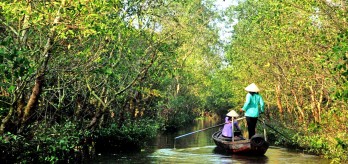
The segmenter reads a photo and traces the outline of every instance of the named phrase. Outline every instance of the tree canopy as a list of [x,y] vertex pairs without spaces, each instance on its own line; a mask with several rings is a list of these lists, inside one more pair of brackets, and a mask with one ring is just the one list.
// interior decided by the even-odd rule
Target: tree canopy
[[[117,141],[132,144],[137,148],[141,148],[144,140],[154,137],[159,130],[177,129],[197,118],[213,114],[223,115],[230,109],[238,109],[243,105],[245,96],[244,87],[251,83],[255,83],[262,89],[261,93],[267,104],[266,117],[292,134],[294,140],[299,146],[311,149],[314,153],[323,154],[338,161],[346,160],[348,139],[347,134],[348,69],[347,10],[345,1],[313,0],[290,0],[286,1],[264,0],[245,0],[224,10],[218,10],[214,0],[206,0],[178,1],[174,0],[160,1],[139,0],[131,1],[118,0],[78,1],[35,1],[31,0],[21,1],[2,0],[0,4],[0,109],[0,120],[1,148],[17,147],[6,152],[2,157],[14,161],[24,158],[29,162],[56,162],[73,158],[69,153],[73,150],[86,150],[86,145],[91,147],[97,142],[97,147],[112,145]],[[227,43],[219,34],[221,30],[219,22],[230,26],[232,34]],[[26,145],[24,149],[16,149],[19,145]]]
[[[249,83],[254,82],[262,88],[261,92],[267,102],[270,118],[281,118],[281,122],[288,129],[294,129],[301,135],[312,136],[304,139],[299,137],[299,142],[310,147],[317,147],[316,152],[321,152],[340,159],[341,150],[347,151],[344,145],[339,151],[336,146],[340,147],[342,143],[347,143],[347,123],[347,54],[346,37],[347,33],[346,2],[342,1],[330,1],[322,0],[318,1],[304,0],[281,1],[267,0],[263,1],[251,0],[246,0],[230,8],[228,13],[232,22],[235,18],[238,22],[233,29],[233,34],[227,55],[230,69],[230,74],[234,77],[231,85],[245,86]],[[233,93],[240,96],[244,95],[238,87]],[[323,137],[327,135],[335,137]]]

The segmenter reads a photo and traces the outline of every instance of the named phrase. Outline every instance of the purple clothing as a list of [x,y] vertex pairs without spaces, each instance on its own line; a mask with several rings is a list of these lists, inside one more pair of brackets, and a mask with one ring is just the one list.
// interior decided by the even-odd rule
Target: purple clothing
[[[222,135],[226,137],[232,137],[232,124],[230,122],[229,117],[225,117],[225,123],[226,123],[223,128],[222,131]],[[235,129],[233,130],[240,130],[238,123],[238,121],[234,121],[234,127]]]

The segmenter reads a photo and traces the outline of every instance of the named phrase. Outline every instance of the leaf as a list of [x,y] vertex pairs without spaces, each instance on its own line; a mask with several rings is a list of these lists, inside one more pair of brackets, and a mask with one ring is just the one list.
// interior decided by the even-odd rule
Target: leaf
[[8,89],[9,92],[12,93],[13,93],[16,87],[14,86],[10,86]]
[[111,75],[113,72],[114,71],[110,68],[107,68],[105,71],[106,74]]

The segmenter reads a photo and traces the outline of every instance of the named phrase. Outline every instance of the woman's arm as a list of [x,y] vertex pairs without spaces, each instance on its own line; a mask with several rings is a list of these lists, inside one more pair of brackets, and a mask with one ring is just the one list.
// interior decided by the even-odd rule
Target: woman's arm
[[247,109],[248,104],[249,105],[251,97],[251,94],[248,93],[246,96],[246,100],[242,108],[243,111],[246,111]]
[[261,95],[260,96],[260,104],[261,112],[263,113],[264,112],[264,108],[265,104]]

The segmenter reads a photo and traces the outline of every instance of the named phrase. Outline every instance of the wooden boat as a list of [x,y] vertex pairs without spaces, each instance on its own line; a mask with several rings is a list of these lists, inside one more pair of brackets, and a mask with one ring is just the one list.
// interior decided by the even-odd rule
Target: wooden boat
[[227,138],[221,135],[221,131],[216,131],[212,136],[213,139],[218,148],[225,151],[229,153],[240,154],[260,155],[264,155],[266,152],[269,146],[269,142],[268,142],[264,139],[263,135],[257,134],[253,136],[250,140],[237,137],[233,138],[234,141],[232,141],[232,138]]

